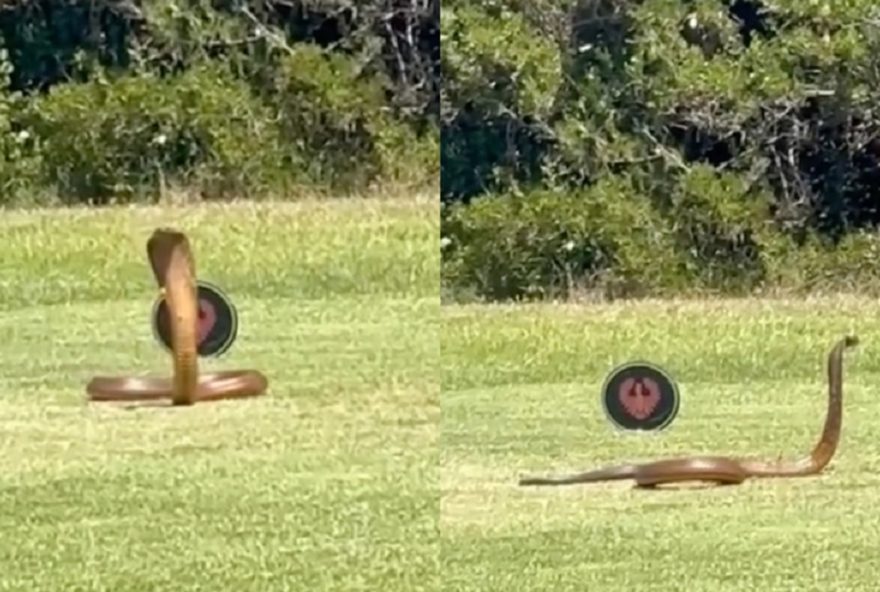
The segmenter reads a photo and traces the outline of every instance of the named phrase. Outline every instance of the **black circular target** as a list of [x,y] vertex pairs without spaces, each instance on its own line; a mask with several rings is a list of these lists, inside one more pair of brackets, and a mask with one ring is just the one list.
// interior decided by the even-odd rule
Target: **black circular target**
[[[199,313],[197,329],[197,352],[200,357],[217,357],[225,353],[231,346],[237,337],[238,323],[237,311],[229,298],[215,285],[199,280],[197,286]],[[172,343],[168,307],[164,298],[160,297],[155,303],[152,313],[152,325],[154,336],[165,349],[172,351]]]
[[678,414],[680,397],[677,385],[669,374],[657,366],[646,362],[631,362],[614,369],[606,379],[602,389],[602,402],[606,415],[611,422],[620,429],[640,431],[658,431],[668,427]]

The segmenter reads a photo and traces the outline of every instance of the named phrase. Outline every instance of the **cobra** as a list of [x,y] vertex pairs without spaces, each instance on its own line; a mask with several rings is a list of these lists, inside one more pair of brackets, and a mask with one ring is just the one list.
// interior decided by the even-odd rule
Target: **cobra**
[[554,477],[533,477],[520,479],[520,485],[561,485],[632,479],[637,487],[648,488],[680,482],[707,482],[722,485],[740,484],[749,478],[786,477],[808,476],[820,473],[832,459],[840,439],[842,420],[842,363],[844,350],[857,345],[858,339],[854,336],[848,336],[838,342],[829,353],[827,363],[828,385],[828,401],[825,421],[821,437],[809,455],[794,461],[766,461],[742,459],[720,456],[695,456],[662,460],[640,464],[627,464],[596,469],[576,474]]
[[130,402],[170,400],[172,405],[190,405],[199,402],[250,397],[263,394],[269,385],[266,377],[257,370],[237,370],[200,374],[198,366],[197,339],[198,331],[198,305],[194,257],[187,236],[175,229],[156,229],[147,242],[147,254],[150,265],[161,293],[167,302],[172,338],[173,374],[169,377],[97,376],[92,378],[86,388],[91,401],[121,401]]

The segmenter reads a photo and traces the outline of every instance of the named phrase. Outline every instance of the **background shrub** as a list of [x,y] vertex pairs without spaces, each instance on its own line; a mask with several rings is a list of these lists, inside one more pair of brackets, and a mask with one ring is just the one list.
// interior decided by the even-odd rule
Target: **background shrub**
[[96,80],[75,85],[60,85],[33,102],[21,122],[41,140],[43,176],[65,200],[124,200],[159,191],[161,182],[190,186],[198,185],[209,195],[246,195],[248,191],[283,184],[285,175],[297,176],[299,160],[289,147],[284,146],[270,110],[253,98],[247,85],[233,78],[222,67],[212,66],[189,69],[180,75],[161,78],[149,74],[124,77],[112,81]]
[[652,207],[649,201],[620,179],[607,179],[581,191],[535,191],[523,196],[507,195],[478,198],[468,205],[450,205],[443,219],[445,275],[461,285],[473,286],[479,294],[495,298],[526,298],[564,295],[577,288],[599,285],[606,294],[635,293],[658,285],[675,288],[685,270],[683,260],[673,251],[674,239],[671,229]]
[[40,197],[57,201],[102,203],[156,198],[170,186],[207,198],[293,196],[299,193],[366,193],[389,185],[429,186],[436,177],[439,146],[439,2],[331,2],[167,0],[146,3],[109,0],[19,0],[0,6],[0,43],[7,51],[0,82],[0,188],[0,205]]

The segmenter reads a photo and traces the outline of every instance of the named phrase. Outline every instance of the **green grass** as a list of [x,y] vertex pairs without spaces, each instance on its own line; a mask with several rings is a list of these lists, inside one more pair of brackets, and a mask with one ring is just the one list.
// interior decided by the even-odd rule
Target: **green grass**
[[[866,300],[839,298],[807,301],[646,302],[606,305],[444,306],[442,344],[441,528],[443,588],[452,591],[757,591],[874,591],[880,564],[880,521],[876,492],[880,484],[880,404],[875,387],[880,379],[880,304]],[[662,491],[634,490],[630,481],[551,488],[521,488],[515,483],[521,474],[567,472],[601,465],[684,454],[714,453],[774,458],[805,455],[818,437],[826,402],[825,356],[837,339],[850,332],[858,334],[862,346],[846,355],[843,436],[840,448],[824,475],[786,480],[754,480],[737,487]],[[677,420],[660,435],[618,434],[606,421],[598,399],[603,379],[617,363],[643,358],[664,366],[680,384],[682,404]]]
[[[130,591],[428,590],[437,588],[439,367],[438,216],[434,199],[279,204],[9,212],[0,219],[0,445],[0,591]],[[267,397],[174,409],[127,410],[85,403],[84,386],[94,373],[168,374],[171,361],[150,336],[149,314],[156,292],[145,258],[145,240],[154,227],[168,225],[187,230],[196,252],[199,276],[222,286],[232,297],[240,313],[239,339],[224,358],[203,362],[203,368],[258,368],[269,377]]]

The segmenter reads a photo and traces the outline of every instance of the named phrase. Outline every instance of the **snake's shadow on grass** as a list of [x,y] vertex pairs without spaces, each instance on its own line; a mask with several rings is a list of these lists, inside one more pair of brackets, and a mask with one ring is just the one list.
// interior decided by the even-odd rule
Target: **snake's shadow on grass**
[[104,407],[129,412],[136,411],[140,409],[157,409],[177,410],[181,409],[192,408],[192,405],[177,405],[166,399],[161,400],[151,400],[132,402],[105,402]]
[[142,401],[135,403],[130,403],[107,404],[105,403],[104,407],[129,412],[147,408],[166,408],[170,410],[180,406],[176,406],[168,401],[160,401]]
[[645,493],[655,493],[660,492],[667,493],[672,492],[693,491],[729,489],[733,489],[735,484],[729,483],[696,483],[692,484],[685,484],[667,485],[651,487],[633,485],[628,489]]
[[[727,483],[722,483],[718,484],[712,483],[685,483],[661,485],[650,487],[641,486],[634,484],[628,487],[623,486],[602,488],[598,490],[604,493],[615,490],[626,491],[635,491],[646,495],[652,493],[665,493],[687,491],[716,490],[733,488],[735,484]],[[569,491],[575,488],[565,488]],[[584,491],[587,488],[577,488]]]
[[739,490],[746,488],[748,484],[744,483],[740,484],[728,483],[697,483],[686,484],[682,483],[676,484],[660,485],[652,487],[641,486],[634,484],[628,487],[610,488],[601,489],[597,492],[606,493],[615,489],[628,492],[636,492],[641,495],[678,493],[692,491],[707,491],[730,490],[736,489]]
[[[774,481],[782,484],[782,479],[754,479],[739,484],[735,483],[691,483],[687,484],[683,483],[660,485],[652,487],[640,486],[636,484],[632,485],[629,489],[639,491],[646,493],[655,492],[663,492],[665,493],[687,491],[717,490],[743,489],[754,484],[759,481],[766,483]],[[800,484],[812,481],[820,480],[833,471],[826,469],[822,474],[814,475],[812,479],[796,481]],[[793,481],[785,481],[786,486],[791,487]]]

